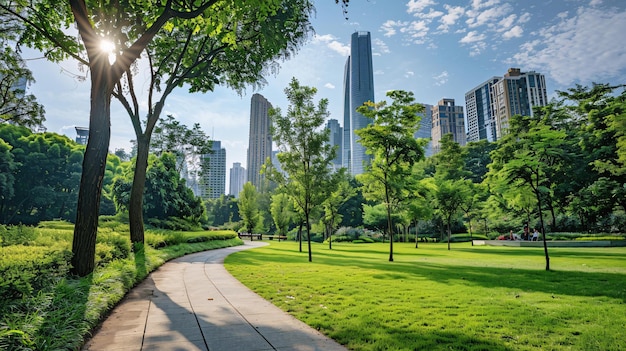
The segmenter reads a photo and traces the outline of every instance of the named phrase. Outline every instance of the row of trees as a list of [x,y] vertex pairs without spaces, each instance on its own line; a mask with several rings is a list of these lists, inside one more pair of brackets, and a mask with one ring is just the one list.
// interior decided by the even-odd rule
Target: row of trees
[[[263,75],[277,69],[279,59],[289,57],[312,31],[309,19],[313,11],[313,4],[307,0],[240,0],[226,3],[214,0],[198,1],[127,1],[123,3],[107,3],[73,0],[62,4],[48,0],[33,1],[0,1],[0,17],[15,24],[15,36],[9,39],[45,52],[47,58],[54,61],[73,58],[89,69],[91,82],[90,136],[84,156],[78,198],[73,247],[72,272],[83,277],[93,271],[99,209],[110,136],[110,107],[112,97],[116,98],[129,114],[137,137],[137,152],[129,206],[131,239],[133,243],[142,244],[144,239],[142,209],[150,142],[153,131],[159,119],[166,99],[175,88],[186,84],[192,92],[206,92],[221,84],[240,90],[248,84],[259,85],[264,83]],[[134,83],[139,59],[148,65],[147,112],[140,109],[139,94]],[[115,48],[111,53],[101,50],[103,40],[109,42]],[[66,30],[74,22],[79,34],[78,40]],[[349,1],[343,0],[344,9]],[[0,32],[5,37],[10,37],[4,32]]]

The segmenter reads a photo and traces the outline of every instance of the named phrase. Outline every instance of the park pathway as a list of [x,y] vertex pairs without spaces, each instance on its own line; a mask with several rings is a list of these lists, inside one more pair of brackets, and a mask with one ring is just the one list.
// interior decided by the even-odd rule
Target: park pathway
[[223,265],[224,258],[231,253],[260,246],[267,243],[246,241],[245,245],[196,253],[173,260],[163,265],[140,284],[131,290],[84,346],[83,350],[124,350],[143,351],[152,350],[257,351],[273,350],[314,351],[346,351],[344,347],[286,313],[247,288],[228,273]]

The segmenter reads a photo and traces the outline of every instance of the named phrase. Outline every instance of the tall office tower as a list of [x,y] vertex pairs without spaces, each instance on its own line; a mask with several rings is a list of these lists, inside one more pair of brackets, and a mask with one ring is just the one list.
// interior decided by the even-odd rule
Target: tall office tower
[[462,146],[466,144],[466,136],[464,122],[463,106],[455,106],[455,99],[445,99],[440,100],[437,105],[433,106],[432,113],[432,127],[431,132],[433,147],[433,154],[440,152],[440,141],[445,134],[453,134],[453,140]]
[[[370,156],[366,154],[366,149],[358,142],[359,138],[354,131],[363,128],[372,122],[370,119],[356,112],[356,108],[362,105],[367,101],[374,101],[374,94],[373,71],[371,44],[371,33],[362,31],[353,33],[351,37],[351,53],[346,64],[346,74],[344,84],[345,99],[344,114],[348,113],[350,116],[344,115],[344,131],[349,127],[350,145],[350,151],[349,155],[350,165],[349,171],[353,176],[364,172],[365,166],[370,160]],[[349,123],[346,122],[346,118],[349,118]]]
[[347,169],[349,174],[351,170],[350,166],[351,162],[351,137],[350,120],[351,116],[350,101],[350,55],[346,61],[344,69],[344,112],[342,148],[341,147],[342,157],[342,166]]
[[533,112],[532,108],[535,106],[545,106],[548,102],[547,97],[547,93],[544,75],[533,71],[527,72],[521,72],[519,68],[510,68],[505,76],[500,80],[492,85],[491,96],[492,109],[495,121],[497,139],[501,138],[506,132],[509,126],[509,120],[512,116],[517,115],[533,116]]
[[503,78],[494,76],[476,87],[465,94],[466,114],[466,122],[468,129],[467,142],[475,142],[481,140],[487,140],[491,142],[497,141],[496,134],[496,124],[492,110],[491,97],[491,92],[493,85]]
[[203,175],[200,179],[199,183],[200,195],[201,199],[213,199],[218,198],[225,193],[226,171],[226,150],[221,147],[221,141],[212,141],[212,153],[203,155],[202,157],[205,161],[208,160],[208,174]]
[[329,143],[332,147],[336,147],[336,157],[332,161],[332,166],[334,170],[339,170],[342,166],[342,150],[343,142],[342,144],[343,136],[343,129],[339,124],[338,120],[334,119],[329,119],[326,125],[326,129],[329,129]]
[[433,153],[432,141],[431,137],[432,123],[432,112],[433,106],[428,104],[422,104],[424,107],[424,111],[417,114],[421,117],[419,129],[414,133],[414,138],[419,138],[430,139],[424,151],[425,153],[425,157],[430,157]]
[[241,163],[235,162],[230,170],[229,187],[229,195],[233,195],[236,198],[238,198],[239,194],[243,189],[243,186],[246,182],[246,168],[241,167]]
[[249,181],[258,189],[262,184],[262,176],[260,173],[261,169],[267,158],[272,156],[271,152],[272,150],[271,123],[268,112],[272,107],[271,103],[263,96],[255,93],[251,98],[250,121],[249,142],[247,160],[247,181]]

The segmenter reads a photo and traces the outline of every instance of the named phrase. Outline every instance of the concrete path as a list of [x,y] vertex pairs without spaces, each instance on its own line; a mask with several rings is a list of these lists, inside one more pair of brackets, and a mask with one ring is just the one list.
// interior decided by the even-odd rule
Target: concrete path
[[247,288],[228,273],[223,266],[224,257],[234,252],[261,246],[267,243],[245,241],[246,245],[191,254],[166,263],[135,288],[131,290],[85,345],[82,350],[172,350],[239,351],[296,350],[300,351],[319,350],[330,351],[347,349],[276,307]]

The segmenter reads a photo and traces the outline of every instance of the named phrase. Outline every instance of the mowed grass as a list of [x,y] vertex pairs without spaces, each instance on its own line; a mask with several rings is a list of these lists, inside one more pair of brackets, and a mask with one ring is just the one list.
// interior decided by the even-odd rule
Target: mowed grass
[[417,250],[413,244],[394,244],[394,262],[389,262],[388,244],[365,244],[335,243],[332,250],[321,244],[313,244],[313,262],[308,262],[307,252],[299,252],[297,242],[271,242],[270,246],[236,253],[226,258],[226,268],[240,281],[276,305],[352,350],[626,350],[626,248],[550,248],[551,271],[545,271],[544,249],[473,246],[468,243],[454,244],[450,252],[444,244],[421,244]]

